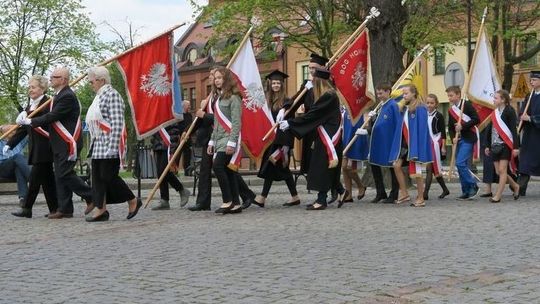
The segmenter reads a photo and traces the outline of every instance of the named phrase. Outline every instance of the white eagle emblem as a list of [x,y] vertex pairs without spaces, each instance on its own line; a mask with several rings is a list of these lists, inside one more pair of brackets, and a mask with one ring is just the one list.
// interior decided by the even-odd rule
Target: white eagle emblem
[[158,62],[152,65],[148,74],[141,76],[141,85],[140,89],[144,92],[150,97],[159,96],[165,96],[169,95],[171,91],[172,85],[168,78],[166,64]]
[[357,90],[360,90],[360,88],[365,86],[366,74],[365,68],[363,66],[362,62],[359,62],[354,71],[351,77],[352,79],[352,83],[353,87]]
[[266,104],[266,100],[264,92],[261,86],[258,85],[254,82],[249,84],[244,92],[246,97],[243,101],[246,108],[252,111],[252,112],[256,112]]

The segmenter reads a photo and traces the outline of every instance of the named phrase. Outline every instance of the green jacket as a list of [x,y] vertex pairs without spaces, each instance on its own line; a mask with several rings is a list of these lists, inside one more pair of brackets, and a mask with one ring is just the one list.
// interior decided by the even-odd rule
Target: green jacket
[[214,112],[214,130],[209,145],[214,145],[214,152],[224,152],[226,147],[229,146],[236,148],[238,144],[239,135],[241,127],[241,115],[242,111],[241,106],[241,98],[237,95],[232,95],[229,99],[221,98],[218,101],[218,105],[221,112],[231,123],[232,127],[230,132],[227,132],[218,120],[218,114]]

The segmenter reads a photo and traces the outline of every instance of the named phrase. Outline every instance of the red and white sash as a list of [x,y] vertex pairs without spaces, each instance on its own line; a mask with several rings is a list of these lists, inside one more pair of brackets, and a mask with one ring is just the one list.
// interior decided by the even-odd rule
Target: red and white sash
[[441,156],[441,148],[443,144],[442,139],[441,132],[434,134],[433,133],[432,123],[436,112],[435,110],[434,113],[428,115],[428,126],[430,134],[431,140],[431,148],[433,157],[433,161],[432,165],[433,173],[436,177],[440,176],[441,172],[442,165]]
[[340,114],[340,125],[338,129],[335,134],[331,138],[322,125],[317,127],[317,131],[325,148],[327,154],[328,160],[328,168],[333,168],[337,166],[339,162],[339,159],[335,147],[338,143],[341,138],[341,136],[343,125],[343,121]]
[[[73,135],[65,128],[61,122],[57,121],[53,122],[52,126],[55,130],[68,146],[68,160],[73,161],[77,160],[77,141],[81,134],[81,128],[80,111],[78,116],[75,128]],[[51,112],[53,107],[54,101],[54,97],[50,103],[50,110]]]
[[170,151],[171,141],[170,136],[166,130],[165,128],[161,128],[158,132],[159,135],[163,141],[164,144],[167,148],[167,159],[170,160],[171,156]]
[[[220,98],[215,102],[214,110],[214,114],[220,124],[226,132],[230,134],[232,130],[232,124],[230,120],[223,114],[219,106]],[[239,133],[238,140],[236,144],[235,151],[229,163],[228,167],[236,172],[238,170],[242,158],[241,147],[241,138],[242,136],[240,131]]]
[[[412,177],[417,177],[422,175],[422,164],[418,162],[411,160],[409,160],[409,175]],[[408,119],[409,115],[408,108],[405,112],[404,117],[402,131],[403,137],[408,147],[409,145],[409,124]]]
[[[122,128],[119,144],[118,150],[120,163],[120,166],[122,167],[126,166],[124,161],[126,153],[127,145],[127,130],[125,126],[125,124]],[[101,120],[98,123],[99,128],[103,131],[104,134],[108,134],[112,131],[112,127],[111,126],[107,121]]]
[[34,131],[48,139],[49,139],[49,132],[45,131],[43,128],[39,127],[36,127],[32,129],[34,130]]
[[[511,131],[501,117],[502,112],[497,108],[492,112],[491,117],[492,122],[495,129],[496,129],[499,136],[504,142],[508,148],[513,152],[514,146],[513,136]],[[511,151],[510,168],[513,174],[515,173],[517,168],[516,162],[512,152]]]
[[[480,158],[480,141],[479,130],[476,124],[473,128],[476,134],[477,139],[476,142],[473,147],[473,159],[476,160]],[[457,121],[459,121],[460,113],[461,115],[461,110],[458,106],[454,105],[449,109],[449,114]],[[461,117],[462,117],[462,124],[465,122],[469,122],[471,119],[467,114],[463,113]]]

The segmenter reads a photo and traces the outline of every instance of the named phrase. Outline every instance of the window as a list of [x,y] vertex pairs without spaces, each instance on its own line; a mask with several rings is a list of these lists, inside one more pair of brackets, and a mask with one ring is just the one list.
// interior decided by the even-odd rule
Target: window
[[188,92],[186,88],[182,89],[182,98],[185,99],[188,95],[187,94]]
[[188,51],[186,59],[192,63],[197,59],[197,50],[194,48],[193,48]]
[[190,96],[189,94],[190,98],[191,108],[194,109],[196,108],[196,88],[190,88]]
[[308,79],[309,79],[309,66],[307,65],[302,65],[302,78],[302,82]]
[[440,48],[435,48],[434,53],[434,74],[436,75],[440,75],[445,73],[445,53],[444,48],[438,47]]
[[[536,33],[525,34],[521,39],[521,54],[525,53],[526,52],[535,46],[538,42]],[[538,62],[536,53],[535,55],[534,55],[530,58],[526,60],[521,63],[521,67],[527,67],[536,66]]]

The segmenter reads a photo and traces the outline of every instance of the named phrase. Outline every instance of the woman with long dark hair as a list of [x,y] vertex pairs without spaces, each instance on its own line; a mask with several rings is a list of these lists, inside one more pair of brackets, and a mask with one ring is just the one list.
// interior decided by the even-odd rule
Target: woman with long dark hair
[[210,141],[208,144],[207,153],[214,156],[213,165],[213,169],[222,193],[222,206],[214,212],[223,214],[230,213],[240,213],[242,210],[239,199],[239,187],[236,172],[229,167],[231,160],[238,155],[240,148],[239,138],[241,127],[241,98],[237,89],[237,85],[231,71],[224,67],[218,67],[214,73],[214,83],[219,95],[218,100],[214,105],[214,130]]
[[[291,195],[290,201],[283,203],[283,206],[290,206],[299,205],[300,201],[292,173],[289,168],[289,163],[293,139],[290,133],[278,129],[274,140],[264,153],[262,160],[261,167],[258,173],[258,177],[263,178],[264,183],[261,195],[256,197],[253,203],[263,208],[272,185],[273,181],[278,181],[285,180],[287,186]],[[278,122],[283,119],[284,112],[290,107],[290,99],[286,97],[285,93],[284,82],[288,75],[278,70],[275,70],[266,76],[267,82],[266,98],[273,117]]]

